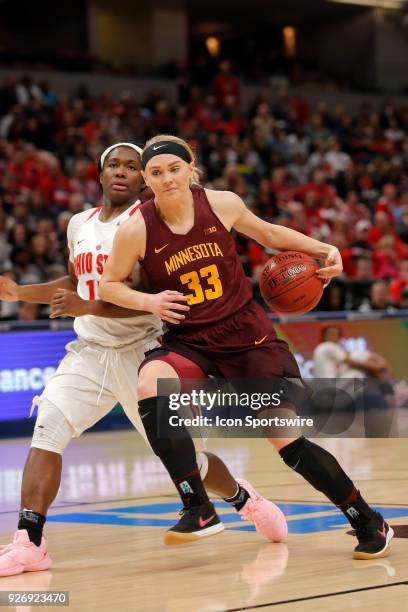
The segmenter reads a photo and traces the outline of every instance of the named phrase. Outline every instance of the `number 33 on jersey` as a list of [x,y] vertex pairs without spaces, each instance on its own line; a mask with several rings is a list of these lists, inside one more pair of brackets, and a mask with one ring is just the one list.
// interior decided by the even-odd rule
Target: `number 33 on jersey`
[[147,276],[151,289],[157,293],[166,289],[179,291],[188,297],[190,308],[183,325],[203,325],[234,314],[252,299],[252,285],[245,275],[238,256],[234,239],[212,210],[204,189],[200,188],[192,188],[194,207],[194,226],[186,235],[174,234],[158,214],[153,200],[149,200],[140,207],[146,226],[146,250],[144,259],[140,262]]

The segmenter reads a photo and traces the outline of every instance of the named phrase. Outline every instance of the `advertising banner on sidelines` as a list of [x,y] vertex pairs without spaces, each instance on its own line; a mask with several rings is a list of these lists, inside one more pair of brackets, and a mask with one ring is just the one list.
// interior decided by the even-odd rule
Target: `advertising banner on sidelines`
[[33,397],[40,395],[47,381],[54,373],[65,352],[64,346],[76,337],[72,330],[60,331],[39,330],[37,331],[20,331],[0,333],[0,430],[2,421],[25,419],[28,417]]
[[359,351],[369,350],[380,355],[386,360],[393,379],[408,379],[408,318],[385,318],[384,319],[328,320],[321,321],[313,320],[280,322],[276,324],[276,330],[280,338],[288,342],[290,349],[295,355],[303,377],[308,378],[315,377],[313,353],[316,347],[322,341],[322,333],[328,326],[337,326],[341,332],[340,345],[350,354]]

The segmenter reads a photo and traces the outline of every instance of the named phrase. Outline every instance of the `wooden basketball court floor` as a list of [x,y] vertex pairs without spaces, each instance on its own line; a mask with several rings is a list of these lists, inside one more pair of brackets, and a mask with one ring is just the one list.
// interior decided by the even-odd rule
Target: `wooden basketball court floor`
[[[210,440],[210,450],[219,453],[235,475],[247,477],[265,496],[278,502],[287,515],[290,533],[285,543],[273,544],[265,541],[224,504],[217,506],[227,526],[224,532],[203,542],[177,547],[165,547],[162,541],[163,533],[176,519],[179,505],[166,473],[135,431],[127,431],[87,434],[72,443],[65,453],[62,485],[46,526],[46,534],[54,564],[51,570],[0,579],[0,591],[70,591],[70,610],[196,612],[231,612],[238,610],[314,611],[319,610],[377,610],[394,607],[408,608],[408,526],[407,447],[405,439],[327,439],[319,441],[337,456],[368,500],[383,512],[397,531],[389,557],[375,561],[354,561],[350,556],[355,543],[341,514],[320,494],[284,465],[275,451],[266,441],[251,439]],[[0,442],[0,543],[9,542],[16,525],[22,468],[29,443],[28,438]],[[27,605],[16,610],[31,610]]]

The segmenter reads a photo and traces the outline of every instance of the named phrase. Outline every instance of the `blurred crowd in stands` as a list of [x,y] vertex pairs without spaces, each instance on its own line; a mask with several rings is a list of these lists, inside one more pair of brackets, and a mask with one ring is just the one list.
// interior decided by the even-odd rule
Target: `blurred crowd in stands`
[[[196,152],[204,186],[216,189],[229,189],[241,196],[251,210],[268,221],[285,225],[337,246],[343,255],[344,276],[329,285],[318,308],[322,310],[394,310],[408,307],[408,106],[396,106],[391,99],[380,110],[364,102],[353,115],[341,103],[331,108],[323,101],[313,106],[303,97],[290,95],[285,88],[260,90],[249,111],[241,111],[240,85],[228,62],[223,61],[209,89],[180,80],[179,103],[174,108],[159,90],[152,90],[145,100],[140,100],[137,92],[125,92],[116,99],[109,94],[93,97],[83,85],[74,96],[59,95],[45,83],[37,83],[27,76],[19,80],[9,79],[0,84],[0,272],[8,274],[21,283],[43,282],[65,274],[67,258],[65,235],[70,216],[99,203],[101,195],[96,162],[104,148],[115,142],[128,141],[140,144],[157,132],[174,133],[188,140]],[[256,289],[260,270],[271,253],[242,236],[237,236],[237,246],[247,273],[253,280]],[[45,315],[38,306],[2,303],[0,317],[31,320]]]

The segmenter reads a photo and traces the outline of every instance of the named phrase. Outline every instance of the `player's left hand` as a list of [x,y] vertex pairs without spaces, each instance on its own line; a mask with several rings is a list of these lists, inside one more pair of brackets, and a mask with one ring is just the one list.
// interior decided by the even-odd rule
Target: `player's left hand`
[[316,272],[320,279],[324,281],[324,288],[330,283],[331,279],[341,274],[343,270],[343,267],[341,255],[339,251],[336,247],[331,247],[327,255],[325,262],[325,267],[319,269]]
[[82,300],[76,292],[60,288],[54,294],[50,305],[51,309],[50,318],[65,317],[75,317],[87,314],[86,308],[87,304],[87,300]]

